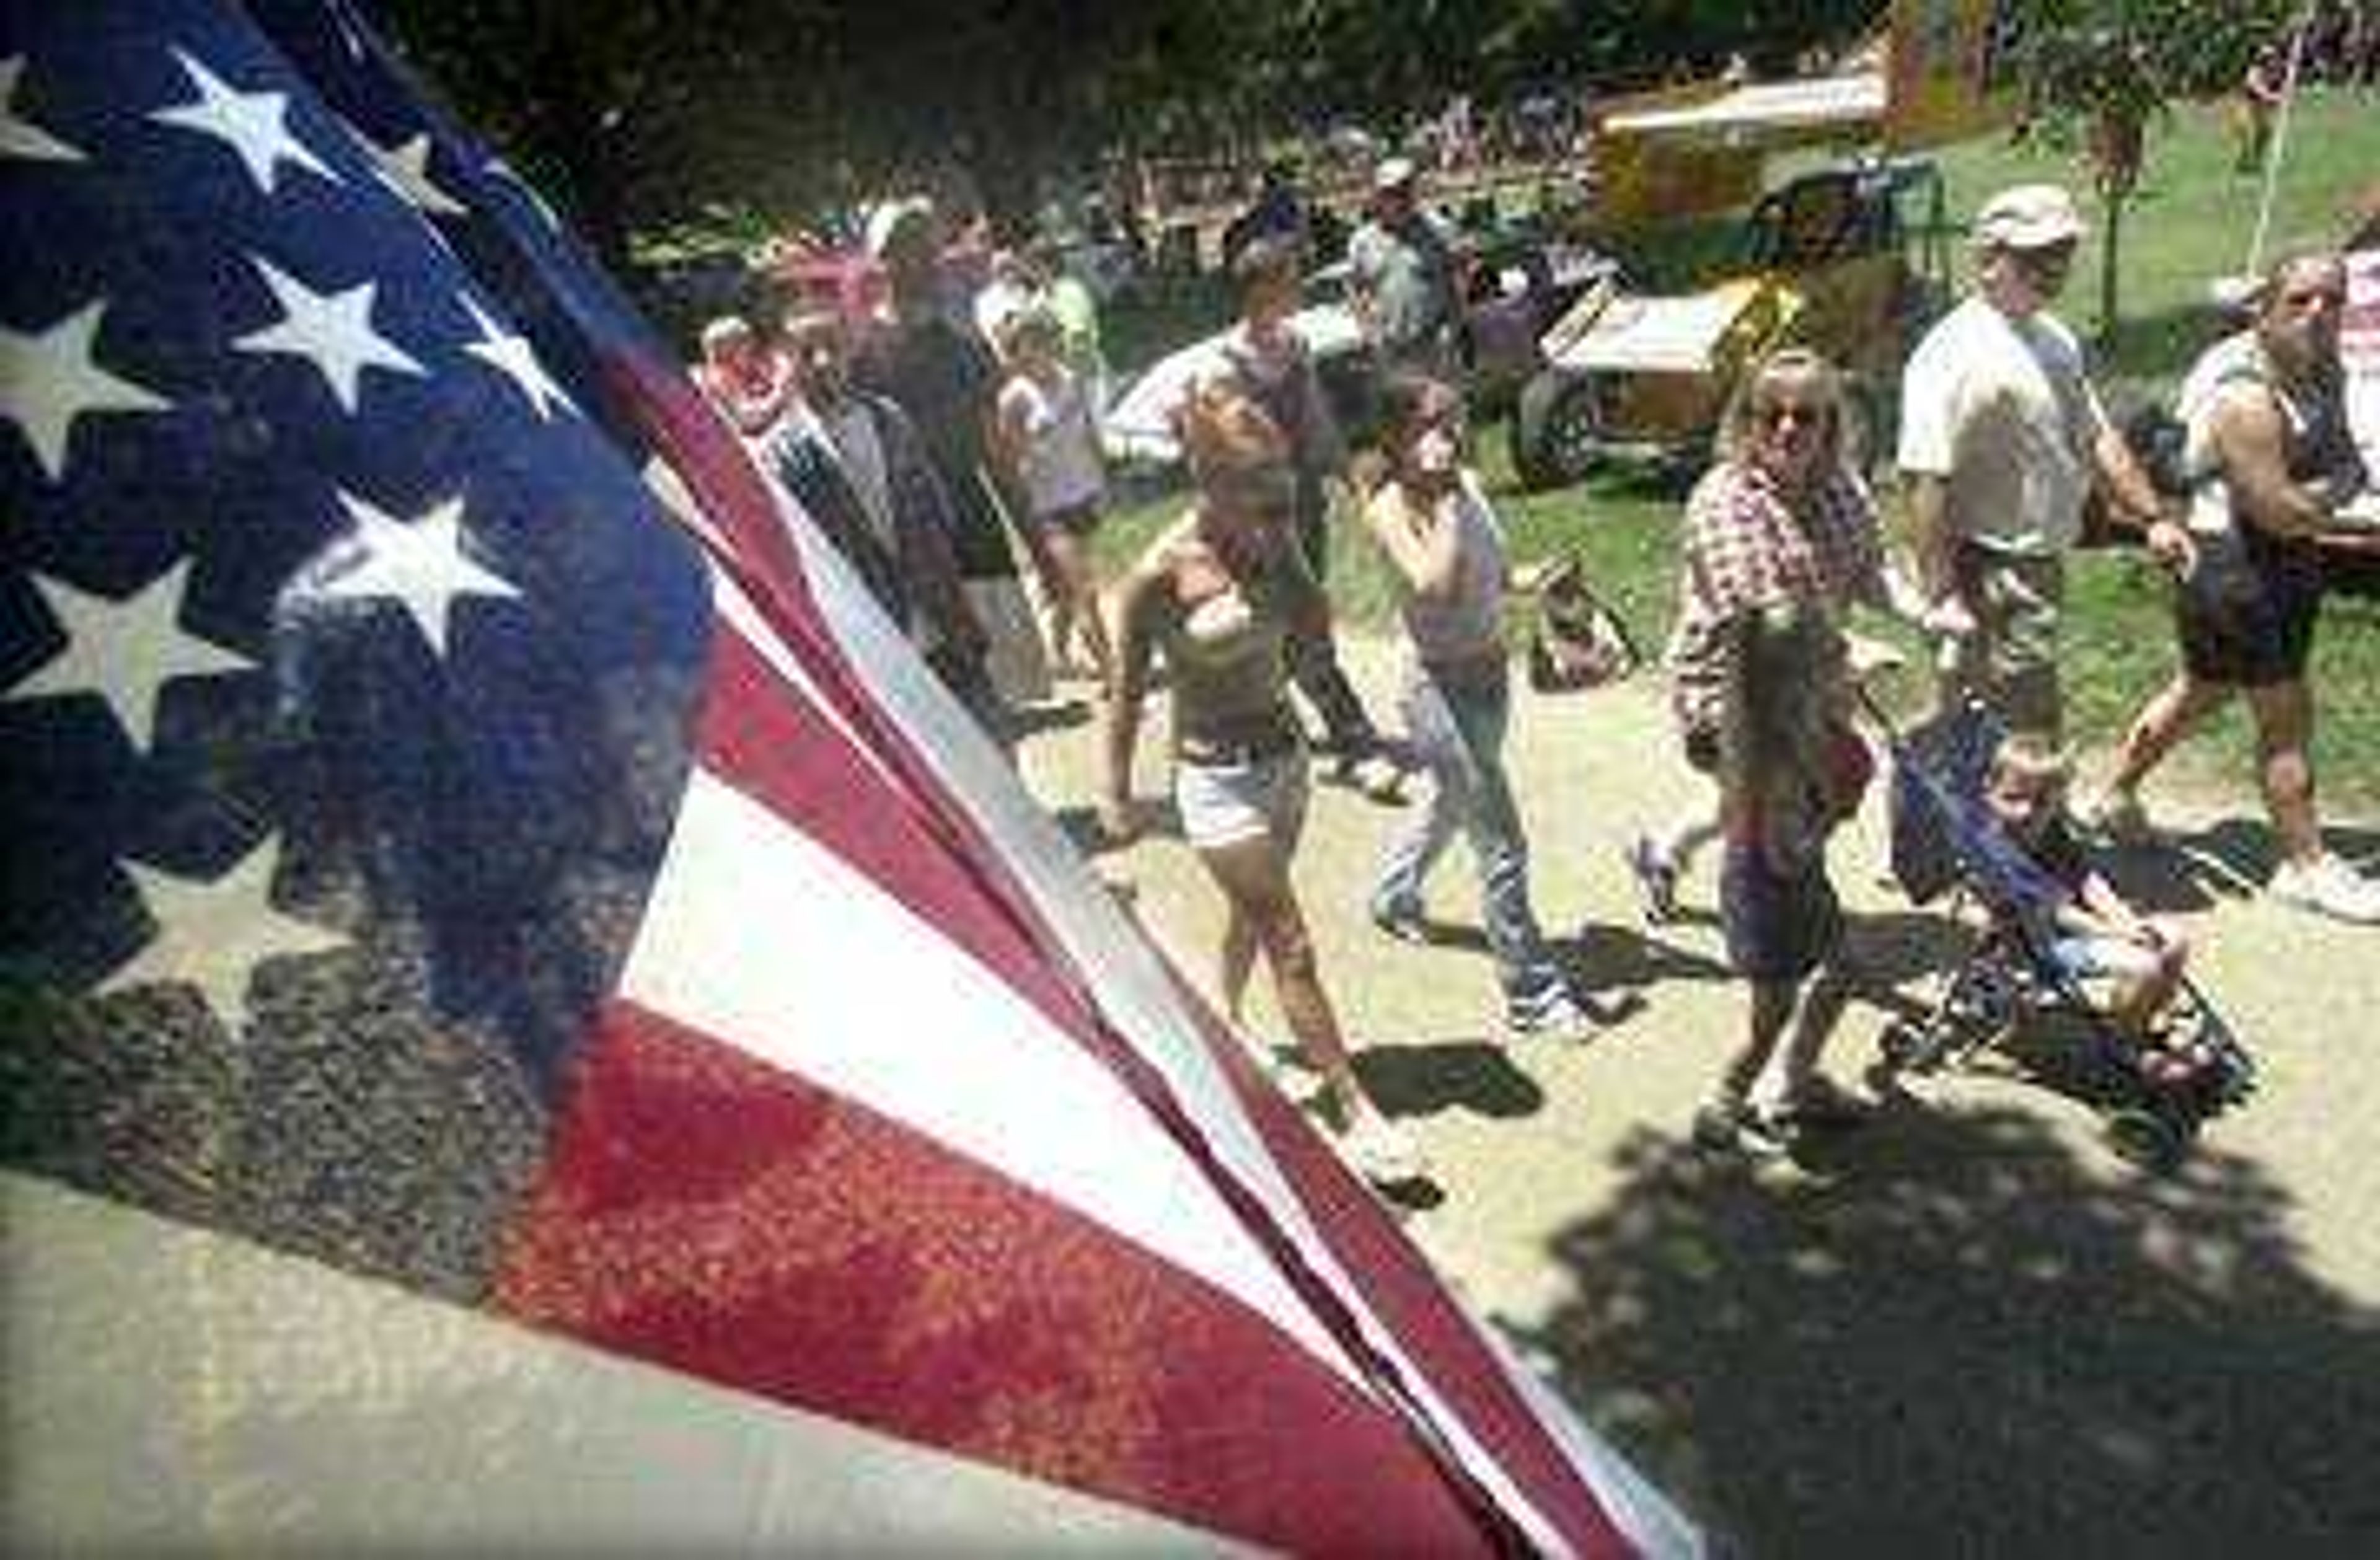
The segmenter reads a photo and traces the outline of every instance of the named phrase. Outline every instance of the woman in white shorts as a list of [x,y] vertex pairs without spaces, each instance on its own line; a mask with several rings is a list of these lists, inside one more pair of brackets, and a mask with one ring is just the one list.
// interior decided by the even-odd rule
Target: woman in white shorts
[[1288,638],[1328,610],[1293,537],[1296,477],[1282,433],[1247,395],[1224,384],[1196,386],[1180,415],[1182,442],[1199,491],[1193,510],[1158,541],[1120,588],[1116,688],[1110,702],[1101,823],[1114,839],[1134,833],[1130,780],[1141,705],[1153,654],[1165,659],[1172,689],[1174,793],[1185,836],[1225,897],[1229,911],[1219,957],[1220,994],[1235,1023],[1259,951],[1272,972],[1278,1004],[1304,1063],[1320,1077],[1347,1155],[1365,1176],[1382,1184],[1411,1180],[1424,1173],[1417,1151],[1381,1117],[1363,1093],[1317,965],[1311,936],[1288,873],[1305,810],[1307,751],[1286,698]]

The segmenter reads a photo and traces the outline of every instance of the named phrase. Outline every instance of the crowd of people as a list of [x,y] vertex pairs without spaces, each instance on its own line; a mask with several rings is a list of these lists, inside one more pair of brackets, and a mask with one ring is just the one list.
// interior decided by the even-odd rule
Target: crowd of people
[[[1231,262],[1239,314],[1176,414],[1192,491],[1180,516],[1112,585],[1097,578],[1090,543],[1104,507],[1095,362],[1032,256],[1005,254],[959,306],[948,297],[931,208],[893,201],[868,224],[889,288],[873,319],[799,307],[765,335],[756,321],[721,320],[703,335],[700,384],[995,742],[1014,743],[1017,709],[1047,695],[1050,671],[1090,682],[1103,720],[1098,819],[1112,842],[1140,831],[1134,759],[1161,666],[1172,799],[1182,832],[1225,905],[1215,991],[1235,1022],[1261,958],[1291,1039],[1280,1066],[1315,1094],[1353,1164],[1384,1184],[1424,1173],[1420,1152],[1366,1097],[1321,969],[1293,865],[1309,803],[1306,701],[1342,778],[1389,803],[1417,779],[1425,793],[1385,838],[1367,915],[1390,938],[1430,936],[1426,885],[1449,844],[1464,837],[1508,1032],[1583,1042],[1611,1018],[1552,950],[1531,902],[1528,841],[1503,755],[1513,714],[1508,622],[1542,571],[1516,566],[1487,488],[1470,466],[1459,364],[1449,351],[1453,262],[1402,159],[1386,159],[1350,256],[1356,310],[1382,371],[1366,450],[1352,456],[1294,323],[1303,247],[1294,232],[1248,234]],[[1672,916],[1696,847],[1722,844],[1717,898],[1730,959],[1748,988],[1745,1028],[1692,1130],[1711,1150],[1774,1147],[1861,1109],[1819,1063],[1854,980],[1827,863],[1828,836],[1858,809],[1877,761],[1858,723],[1857,679],[1889,654],[1846,622],[1862,606],[1890,615],[1937,647],[1942,707],[1983,709],[2004,737],[1987,795],[2009,836],[2062,887],[2054,946],[2076,974],[2111,980],[2110,1011],[2152,1080],[2189,1066],[2158,1029],[2189,953],[2173,926],[2136,912],[2092,865],[2082,833],[2131,840],[2150,831],[2140,787],[2172,746],[2236,691],[2249,705],[2277,849],[2274,900],[2351,921],[2380,922],[2380,887],[2325,849],[2314,807],[2308,664],[2325,549],[2374,552],[2375,534],[2332,519],[2367,483],[2345,425],[2338,341],[2346,275],[2337,255],[2295,254],[2272,266],[2239,331],[2207,349],[2182,389],[2183,492],[2161,491],[2104,410],[2074,337],[2052,312],[2083,229],[2067,191],[2039,184],[2001,191],[1974,215],[1973,290],[1918,342],[1905,367],[1897,460],[1912,534],[1909,569],[1892,560],[1871,487],[1850,456],[1843,375],[1808,347],[1780,349],[1743,376],[1682,526],[1676,626],[1665,661],[1681,754],[1702,787],[1627,851],[1647,919]],[[2076,668],[2063,622],[2068,556],[2094,499],[2173,575],[2180,670],[2131,723],[2099,796],[2070,825],[2063,678]],[[1396,739],[1383,734],[1337,661],[1326,574],[1333,514],[1355,516],[1391,580],[1403,653]],[[1046,618],[1028,608],[1019,568],[1033,575]]]

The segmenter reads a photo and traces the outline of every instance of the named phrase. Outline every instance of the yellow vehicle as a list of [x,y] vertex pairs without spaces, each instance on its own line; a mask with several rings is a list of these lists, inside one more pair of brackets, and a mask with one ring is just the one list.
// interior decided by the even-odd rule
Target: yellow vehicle
[[1723,411],[1744,369],[1779,346],[1811,345],[1844,368],[1852,380],[1861,459],[1885,453],[1900,364],[1916,336],[1949,296],[1941,177],[1930,159],[1866,160],[1801,176],[1767,194],[1754,209],[1743,233],[1739,274],[1690,295],[1645,297],[1611,281],[1595,287],[1550,326],[1540,340],[1547,364],[1524,389],[1512,426],[1513,465],[1524,486],[1548,488],[1574,482],[1606,461],[1701,465]]

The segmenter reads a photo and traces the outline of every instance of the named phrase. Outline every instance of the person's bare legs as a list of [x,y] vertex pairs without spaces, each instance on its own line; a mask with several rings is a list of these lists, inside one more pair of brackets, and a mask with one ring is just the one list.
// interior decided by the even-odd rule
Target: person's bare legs
[[2116,766],[2106,784],[2106,793],[2133,798],[2150,772],[2207,715],[2220,707],[2235,690],[2228,685],[2201,681],[2185,672],[2177,674],[2144,704],[2132,720],[2117,750]]
[[1808,1096],[1818,1075],[1818,1060],[1850,999],[1852,983],[1839,960],[1831,960],[1819,970],[1803,997],[1781,1066],[1782,1103],[1790,1108]]
[[1051,608],[1051,635],[1054,650],[1062,663],[1071,663],[1073,631],[1078,629],[1091,658],[1091,667],[1102,689],[1112,684],[1113,660],[1086,539],[1062,527],[1052,527],[1046,537],[1056,594]]
[[2301,679],[2244,690],[2255,727],[2258,776],[2275,832],[2278,859],[2287,863],[2308,865],[2319,859],[2323,852],[2313,796],[2313,779],[2309,750],[2314,713],[2309,685]]
[[1370,1108],[1356,1079],[1336,1016],[1320,979],[1310,935],[1287,874],[1287,863],[1273,839],[1261,837],[1200,850],[1200,858],[1230,905],[1233,923],[1244,923],[1251,948],[1261,948],[1269,964],[1282,1017],[1305,1064],[1323,1077],[1342,1120],[1352,1122]]
[[1233,899],[1229,909],[1219,960],[1219,989],[1225,1005],[1226,1016],[1234,1026],[1242,1024],[1246,992],[1258,947],[1257,926]]
[[1745,1103],[1768,1063],[1794,1011],[1800,982],[1795,980],[1753,980],[1745,1042],[1729,1060],[1721,1074],[1718,1099],[1723,1105],[1740,1109]]
[[2155,950],[2143,950],[2146,956],[2143,967],[2118,979],[2110,994],[2109,1018],[2128,1036],[2137,1042],[2146,1042],[2157,1015],[2168,1006],[2180,985],[2188,956],[2188,943],[2179,929],[2160,920],[2155,923],[2160,939]]

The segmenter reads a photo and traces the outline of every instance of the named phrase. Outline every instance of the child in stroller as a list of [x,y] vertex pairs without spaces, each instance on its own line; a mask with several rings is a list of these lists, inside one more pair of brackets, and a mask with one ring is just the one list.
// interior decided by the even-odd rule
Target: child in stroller
[[[1954,886],[1982,908],[1987,921],[1982,938],[1949,980],[1935,1010],[1920,1022],[1898,1021],[1885,1031],[1880,1084],[1900,1070],[1931,1071],[2009,1037],[2026,1011],[2064,1013],[2082,1022],[2089,1043],[2084,1057],[2108,1106],[2107,1127],[2119,1153],[2159,1168],[2178,1162],[2205,1119],[2246,1095],[2254,1065],[2187,974],[2188,945],[2172,926],[2141,916],[2093,867],[2064,819],[2062,799],[2070,767],[2062,757],[2023,739],[2004,740],[1983,711],[1969,708],[1907,737],[1894,734],[1893,871],[1913,901],[1923,904]],[[2111,984],[2107,1002],[2095,1001],[2092,988],[2104,979]]]
[[2133,1050],[2143,1079],[2161,1086],[2182,1086],[2216,1063],[2216,1054],[2204,1042],[2170,1028],[2168,1010],[2184,980],[2189,946],[2178,925],[2141,916],[2095,867],[2069,822],[2063,802],[2073,769],[2070,759],[2024,736],[2001,741],[1987,771],[1985,798],[1993,821],[2060,892],[2042,911],[2034,941],[2050,963],[2087,991],[2102,981],[2111,988],[2103,1010]]

